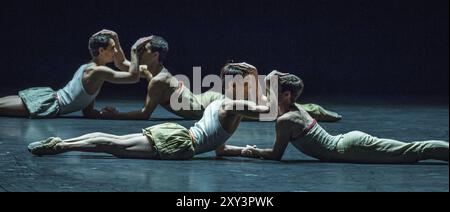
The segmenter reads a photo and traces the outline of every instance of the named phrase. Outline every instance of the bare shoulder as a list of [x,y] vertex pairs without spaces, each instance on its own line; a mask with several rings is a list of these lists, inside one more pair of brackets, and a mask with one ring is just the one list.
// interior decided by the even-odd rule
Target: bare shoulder
[[162,72],[158,74],[152,78],[152,82],[153,81],[156,83],[170,83],[171,80],[175,78],[168,72]]
[[284,124],[293,122],[295,116],[296,115],[291,112],[287,112],[289,113],[286,113],[277,118],[277,124]]
[[305,124],[304,125],[305,122],[303,120],[299,111],[290,111],[277,118],[277,119],[276,123],[278,127],[289,128],[299,128],[297,127],[303,128]]
[[85,73],[92,76],[98,76],[104,74],[106,74],[114,72],[114,70],[106,66],[90,65],[92,66],[88,66],[85,70]]

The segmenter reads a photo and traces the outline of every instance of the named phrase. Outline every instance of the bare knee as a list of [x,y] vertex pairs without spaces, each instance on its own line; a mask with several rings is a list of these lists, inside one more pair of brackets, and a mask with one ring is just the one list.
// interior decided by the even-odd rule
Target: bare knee
[[0,98],[0,108],[5,106],[7,101],[8,97],[4,97]]
[[105,133],[99,132],[96,132],[89,134],[93,137],[107,137]]

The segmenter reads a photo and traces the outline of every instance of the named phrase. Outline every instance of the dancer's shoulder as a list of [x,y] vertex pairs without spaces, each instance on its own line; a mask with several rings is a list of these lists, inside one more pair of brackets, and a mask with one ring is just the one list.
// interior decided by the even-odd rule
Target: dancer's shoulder
[[295,126],[300,125],[298,126],[303,126],[305,122],[304,118],[300,111],[290,111],[286,113],[277,118],[277,125],[286,126]]

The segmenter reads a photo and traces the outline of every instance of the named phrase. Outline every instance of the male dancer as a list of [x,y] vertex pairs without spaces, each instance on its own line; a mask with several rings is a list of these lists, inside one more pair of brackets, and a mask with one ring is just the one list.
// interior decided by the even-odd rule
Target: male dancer
[[[109,30],[103,30],[90,37],[89,41],[89,50],[92,57],[91,61],[81,66],[74,75],[72,80],[62,89],[55,91],[48,87],[31,88],[19,92],[19,95],[0,98],[0,116],[8,116],[38,118],[54,118],[66,114],[82,110],[85,117],[90,118],[110,118],[112,113],[110,108],[106,108],[101,111],[94,109],[94,101],[105,81],[106,82],[121,84],[126,84],[137,83],[140,77],[138,64],[142,61],[139,61],[138,52],[146,43],[148,39],[142,39],[135,43],[131,51],[132,64],[126,59],[122,50],[117,33]],[[104,65],[114,62],[116,67],[122,71],[115,71]]]
[[[141,75],[149,81],[145,105],[141,110],[121,113],[118,113],[109,118],[115,119],[136,120],[148,120],[157,106],[160,105],[169,111],[177,115],[186,119],[200,119],[203,115],[205,109],[211,102],[224,98],[221,93],[210,91],[200,94],[195,95],[185,86],[170,73],[164,65],[164,61],[169,50],[168,42],[164,38],[157,36],[150,36],[149,40],[141,57],[149,62],[141,64],[146,66],[146,70],[143,71]],[[331,122],[340,120],[342,117],[335,112],[329,111],[318,105],[314,104],[307,104],[303,105],[310,114],[318,120]],[[170,103],[171,98],[174,94],[178,96],[178,102],[187,102],[190,104],[188,109],[174,109]]]
[[299,150],[305,154],[323,161],[330,162],[371,163],[413,163],[423,160],[432,159],[448,161],[449,157],[449,145],[448,141],[437,141],[435,140],[407,143],[390,139],[384,139],[375,137],[359,131],[354,131],[344,134],[333,136],[329,134],[300,106],[294,104],[301,94],[304,87],[303,81],[298,77],[292,74],[286,74],[278,72],[272,72],[271,75],[279,75],[279,92],[278,96],[279,116],[276,123],[276,138],[275,143],[272,149],[259,149],[251,147],[244,151],[244,155],[248,157],[259,157],[271,160],[281,160],[287,146],[290,142]]
[[[158,159],[175,159],[179,160],[192,158],[195,155],[211,151],[215,151],[218,156],[238,156],[245,151],[245,148],[231,146],[225,144],[235,131],[244,117],[256,118],[262,113],[268,113],[273,106],[268,106],[271,104],[276,103],[275,94],[270,95],[272,98],[267,105],[257,105],[253,102],[242,100],[236,100],[238,96],[234,94],[240,91],[244,91],[243,99],[248,99],[251,93],[256,93],[256,82],[250,80],[246,83],[240,83],[234,78],[224,85],[226,91],[227,97],[213,102],[205,109],[202,119],[189,129],[174,123],[167,123],[154,126],[144,129],[142,133],[120,136],[102,133],[95,133],[84,135],[80,137],[64,140],[57,137],[51,137],[43,141],[32,143],[28,146],[30,153],[37,155],[52,155],[72,151],[95,152],[108,153],[121,158]],[[239,64],[228,64],[224,66],[221,72],[222,79],[225,83],[226,76],[239,76],[257,79],[257,69],[249,64],[241,63]]]

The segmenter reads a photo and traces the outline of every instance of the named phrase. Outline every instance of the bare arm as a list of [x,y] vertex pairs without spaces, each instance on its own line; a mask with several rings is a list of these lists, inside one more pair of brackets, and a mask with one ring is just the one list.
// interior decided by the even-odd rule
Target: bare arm
[[84,108],[82,111],[84,117],[94,119],[98,119],[96,118],[100,117],[100,113],[99,111],[94,109],[94,101],[93,101],[87,106],[89,107]]
[[157,81],[152,81],[149,83],[148,92],[146,98],[145,107],[140,110],[128,112],[120,113],[114,115],[113,119],[126,120],[147,120],[149,119],[159,103],[160,103],[162,99],[164,94],[161,90],[166,90],[169,88],[166,88],[167,85]]
[[122,71],[129,71],[130,65],[131,65],[130,61],[127,60],[123,50],[121,46],[118,34],[112,31],[109,31],[109,32],[114,40],[116,45],[116,50],[114,56],[114,63],[117,68]]
[[87,107],[82,110],[83,115],[85,118],[94,119],[109,119],[113,118],[113,115],[115,113],[110,111],[116,109],[111,107],[107,107],[103,109],[101,110],[103,111],[96,110],[94,107],[95,101],[92,101]]
[[257,105],[256,103],[244,100],[233,100],[235,101],[230,101],[225,103],[224,106],[225,106],[225,110],[230,112],[235,115],[241,115],[247,118],[254,118],[254,119],[258,118],[261,113],[265,113],[269,112],[270,108],[268,106],[264,105]]
[[215,150],[216,155],[220,157],[231,156],[241,156],[242,151],[246,148],[242,147],[240,147],[228,145],[224,145]]
[[121,46],[117,47],[117,52],[114,56],[114,61],[115,65],[119,70],[124,71],[128,71],[130,67],[131,63],[130,61],[126,59],[125,55],[121,47],[119,47]]
[[131,84],[139,82],[140,78],[140,73],[138,72],[122,72],[116,71],[106,66],[97,66],[92,68],[93,70],[91,77],[93,79],[99,81],[104,81],[116,84]]
[[131,63],[130,61],[126,59],[124,52],[120,44],[118,36],[115,38],[116,46],[116,54],[114,54],[114,61],[115,65],[119,70],[124,71],[129,71]]
[[277,121],[276,132],[276,139],[274,145],[272,149],[261,149],[255,148],[247,150],[243,155],[247,157],[259,157],[264,159],[280,161],[290,141],[292,131],[293,127],[292,128],[293,124],[288,121],[279,121],[278,123]]
[[278,113],[277,111],[278,107],[277,102],[277,95],[275,95],[273,90],[269,90],[270,92],[270,97],[266,103],[265,105],[258,105],[254,102],[243,100],[237,100],[225,102],[224,105],[226,111],[229,112],[234,115],[240,115],[246,118],[253,119],[260,119],[262,114],[267,114],[268,116],[270,112],[275,112],[275,114],[270,114],[274,116],[273,119],[275,119]]

